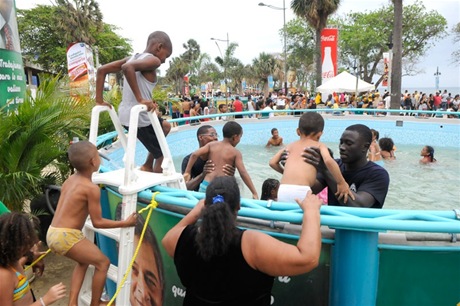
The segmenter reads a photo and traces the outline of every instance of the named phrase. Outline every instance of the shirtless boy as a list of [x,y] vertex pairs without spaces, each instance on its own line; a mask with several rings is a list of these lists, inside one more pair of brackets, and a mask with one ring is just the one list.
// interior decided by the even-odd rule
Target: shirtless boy
[[272,136],[268,141],[266,145],[266,147],[275,146],[281,146],[283,143],[283,139],[279,134],[278,130],[275,128],[274,127],[271,131]]
[[89,213],[93,225],[98,228],[113,228],[135,226],[137,217],[135,213],[129,216],[126,220],[116,221],[102,218],[100,202],[100,188],[91,181],[92,173],[98,170],[100,165],[100,159],[96,147],[88,141],[81,141],[71,145],[68,151],[69,162],[76,169],[76,173],[70,176],[63,184],[57,208],[47,234],[47,244],[53,252],[67,257],[77,262],[72,276],[69,300],[69,305],[78,306],[78,296],[88,265],[92,264],[95,268],[92,284],[91,306],[101,305],[100,299],[106,279],[106,275],[110,264],[109,260],[94,243],[86,239],[81,231]]
[[[316,169],[311,164],[305,163],[301,155],[306,147],[319,147],[321,154],[326,166],[334,177],[338,185],[336,196],[340,199],[343,198],[346,204],[349,195],[353,199],[355,199],[347,183],[341,174],[339,167],[336,162],[331,156],[326,145],[318,141],[323,132],[324,124],[324,118],[318,113],[311,112],[303,114],[299,120],[299,125],[297,129],[297,133],[301,138],[297,141],[290,144],[284,149],[280,150],[269,162],[270,166],[275,170],[283,174],[278,192],[278,201],[283,202],[295,202],[295,199],[302,199],[316,182]],[[280,163],[281,156],[286,149],[290,154],[283,168]]]
[[193,166],[196,160],[201,157],[204,160],[212,160],[215,165],[215,170],[206,174],[203,181],[200,186],[199,192],[205,192],[207,185],[216,177],[225,175],[223,167],[226,163],[237,168],[240,175],[246,185],[250,190],[254,199],[258,199],[258,194],[244,165],[241,152],[236,149],[236,145],[240,142],[243,132],[241,125],[234,121],[230,121],[225,124],[223,128],[223,140],[210,142],[191,154],[186,168],[184,172],[184,178],[187,183],[190,179],[190,174]]

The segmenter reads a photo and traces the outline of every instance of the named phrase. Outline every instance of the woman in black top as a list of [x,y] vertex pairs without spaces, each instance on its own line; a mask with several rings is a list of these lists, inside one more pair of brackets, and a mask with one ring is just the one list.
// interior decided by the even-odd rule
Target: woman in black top
[[186,296],[183,305],[270,305],[271,293],[274,277],[280,275],[289,276],[309,272],[318,265],[321,246],[320,219],[319,211],[322,201],[310,191],[299,205],[304,211],[302,231],[296,246],[282,242],[264,233],[251,230],[243,231],[236,227],[236,218],[240,205],[240,194],[235,177],[216,177],[207,188],[205,201],[201,200],[181,221],[166,234],[162,242],[169,255],[173,257],[179,277],[186,288]]

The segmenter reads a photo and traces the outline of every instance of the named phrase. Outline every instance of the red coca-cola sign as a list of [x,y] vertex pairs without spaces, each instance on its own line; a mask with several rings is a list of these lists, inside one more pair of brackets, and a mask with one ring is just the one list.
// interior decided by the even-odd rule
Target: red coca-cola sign
[[321,59],[322,65],[322,75],[323,83],[327,82],[327,80],[336,76],[338,71],[337,62],[337,53],[338,45],[337,47],[338,37],[338,28],[324,28],[321,33],[321,47],[322,61]]
[[332,35],[324,36],[326,35],[321,35],[321,41],[327,41],[325,42],[329,41],[332,42],[336,40],[336,35]]

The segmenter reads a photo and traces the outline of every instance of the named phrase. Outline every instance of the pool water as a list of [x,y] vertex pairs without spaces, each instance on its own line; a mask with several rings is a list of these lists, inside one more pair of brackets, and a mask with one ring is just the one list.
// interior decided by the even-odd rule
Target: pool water
[[[334,152],[334,156],[338,158],[338,140],[345,127],[351,124],[362,123],[380,131],[380,137],[392,137],[397,147],[396,155],[397,159],[393,161],[386,161],[384,166],[390,176],[390,185],[384,207],[388,209],[408,209],[449,210],[460,207],[460,166],[459,125],[448,126],[435,123],[423,124],[404,122],[404,127],[399,127],[393,122],[378,121],[366,122],[355,122],[351,121],[341,122],[326,119],[325,131],[322,138],[323,142]],[[241,143],[236,147],[243,153],[243,160],[260,197],[261,189],[264,180],[268,178],[280,179],[281,175],[269,167],[268,163],[270,159],[280,148],[264,148],[272,127],[277,127],[286,144],[299,139],[295,131],[298,120],[277,121],[243,124],[244,134]],[[176,168],[179,172],[183,157],[197,148],[196,137],[196,130],[182,131],[174,136],[168,136]],[[420,152],[424,145],[432,145],[435,149],[435,157],[438,161],[434,164],[424,165],[420,164]],[[249,190],[236,173],[243,197],[252,198]],[[222,123],[217,123],[216,129],[221,135]],[[184,146],[184,138],[188,140],[189,145]]]

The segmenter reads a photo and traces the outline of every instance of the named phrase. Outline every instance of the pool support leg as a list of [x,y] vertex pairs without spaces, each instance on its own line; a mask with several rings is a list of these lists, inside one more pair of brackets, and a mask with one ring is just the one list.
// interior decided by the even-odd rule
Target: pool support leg
[[370,232],[340,229],[336,229],[335,234],[335,243],[333,247],[331,267],[331,283],[329,297],[329,305],[334,306],[366,305],[371,306],[376,304],[379,264],[378,239],[378,232]]

